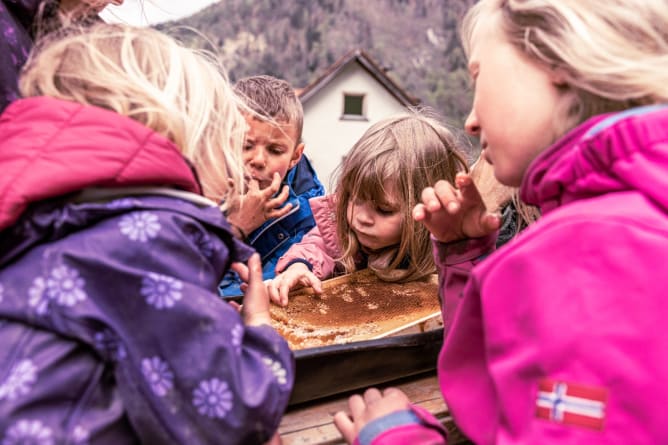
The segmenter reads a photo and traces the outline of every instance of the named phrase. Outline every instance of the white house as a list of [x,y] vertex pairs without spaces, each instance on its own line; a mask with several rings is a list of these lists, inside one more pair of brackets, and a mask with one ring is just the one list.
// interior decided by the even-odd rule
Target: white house
[[333,190],[333,173],[348,151],[370,125],[388,116],[405,111],[406,107],[418,105],[419,101],[408,94],[391,79],[387,75],[384,70],[363,51],[356,48],[345,55],[328,68],[322,76],[298,92],[304,108],[304,122],[303,139],[305,143],[305,152],[328,192]]

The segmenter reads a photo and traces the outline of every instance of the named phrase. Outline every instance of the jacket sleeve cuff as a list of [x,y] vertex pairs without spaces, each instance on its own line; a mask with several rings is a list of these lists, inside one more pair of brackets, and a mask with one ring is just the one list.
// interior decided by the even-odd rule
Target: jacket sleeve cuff
[[482,259],[494,251],[498,233],[497,231],[481,238],[472,238],[446,243],[440,242],[432,236],[431,237],[434,248],[434,256],[438,265],[443,266],[450,266],[470,261]]
[[369,445],[382,433],[390,429],[411,424],[419,424],[421,419],[411,410],[401,410],[376,419],[370,422],[363,427],[359,434],[357,442],[360,445]]
[[[404,443],[404,440],[411,440],[411,437],[415,438],[415,430],[425,430],[429,431],[428,435],[442,438],[444,444],[447,434],[444,427],[430,414],[426,411],[416,406],[412,406],[411,409],[394,412],[374,420],[365,425],[360,432],[354,444],[359,445],[371,445],[379,438],[379,443],[383,442],[381,436],[387,435],[396,436],[397,441],[393,443]],[[418,433],[418,436],[424,438],[424,434]]]
[[296,263],[300,263],[304,264],[308,267],[309,271],[313,272],[313,265],[308,260],[301,258],[297,258],[290,260],[285,266],[279,273],[286,270],[287,269],[292,265]]

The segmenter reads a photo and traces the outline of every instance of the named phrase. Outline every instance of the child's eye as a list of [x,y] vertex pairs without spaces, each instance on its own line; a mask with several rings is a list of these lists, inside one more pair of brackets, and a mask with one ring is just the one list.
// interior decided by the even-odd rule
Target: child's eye
[[269,150],[272,154],[279,155],[283,154],[285,150],[280,146],[271,146],[270,145]]
[[246,142],[243,147],[244,150],[247,151],[252,150],[254,148],[254,144],[251,142]]
[[376,209],[379,214],[385,215],[387,216],[395,214],[397,211],[396,209],[387,207],[377,207],[377,209]]

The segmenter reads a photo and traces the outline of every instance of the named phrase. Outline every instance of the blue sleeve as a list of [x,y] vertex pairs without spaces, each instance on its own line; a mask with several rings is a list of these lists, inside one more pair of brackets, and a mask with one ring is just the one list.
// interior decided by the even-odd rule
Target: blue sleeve
[[401,444],[424,445],[447,445],[447,433],[444,427],[430,414],[425,409],[412,405],[410,409],[397,411],[376,419],[366,424],[360,431],[354,445],[396,445]]
[[[269,326],[247,327],[236,310],[217,297],[216,290],[219,277],[230,265],[230,247],[195,220],[185,215],[164,211],[132,212],[121,218],[106,220],[79,240],[75,235],[69,241],[68,248],[52,259],[62,273],[78,277],[86,297],[70,307],[64,321],[72,335],[88,339],[104,355],[109,344],[114,345],[116,391],[120,393],[128,419],[143,443],[177,443],[200,444],[229,443],[260,443],[269,439],[276,430],[287,405],[294,379],[294,360],[285,340]],[[123,219],[139,214],[153,230],[140,233]],[[101,344],[90,331],[91,326],[106,336]]]

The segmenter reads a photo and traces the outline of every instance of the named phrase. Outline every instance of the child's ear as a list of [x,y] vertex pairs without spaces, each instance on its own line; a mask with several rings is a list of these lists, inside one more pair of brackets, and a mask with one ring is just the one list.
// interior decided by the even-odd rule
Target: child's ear
[[564,87],[568,86],[568,74],[565,70],[558,68],[554,68],[550,70],[550,79],[556,87]]
[[303,142],[298,144],[293,152],[293,154],[292,158],[290,162],[290,167],[288,168],[291,168],[297,164],[300,160],[302,156],[304,148],[304,144]]

